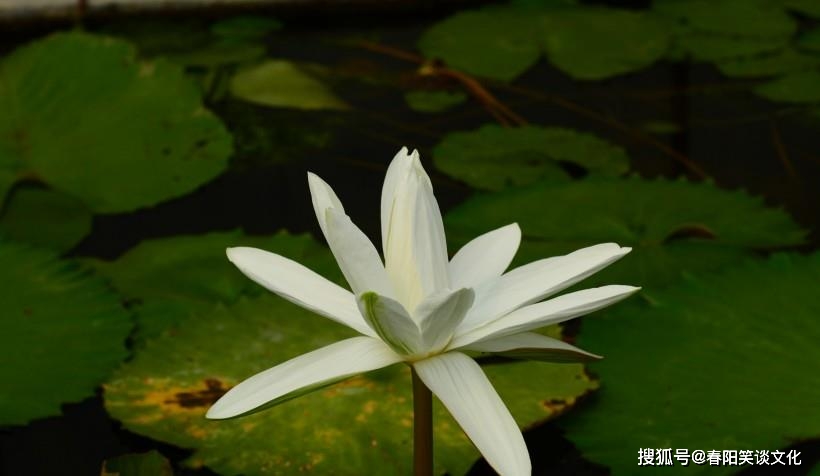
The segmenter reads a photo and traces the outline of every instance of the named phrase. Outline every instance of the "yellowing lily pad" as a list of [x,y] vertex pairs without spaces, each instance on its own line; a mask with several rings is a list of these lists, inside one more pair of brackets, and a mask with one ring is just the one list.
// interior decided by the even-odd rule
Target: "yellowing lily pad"
[[[820,277],[820,253],[809,256],[781,255],[766,261],[751,262],[722,273],[691,280],[657,295],[655,307],[636,302],[607,312],[605,316],[584,321],[580,344],[607,357],[594,368],[605,384],[594,404],[563,421],[569,436],[587,458],[610,467],[614,476],[636,474],[638,448],[680,448],[708,450],[772,450],[785,448],[802,439],[816,438],[820,431],[820,413],[814,409],[820,398],[820,318],[820,293],[816,292]],[[672,467],[654,468],[658,475],[736,474],[738,467],[701,465],[685,467],[677,463]]]
[[509,186],[526,185],[540,180],[556,182],[566,182],[570,175],[561,168],[560,163],[567,163],[578,166],[592,174],[606,176],[616,176],[624,174],[629,169],[629,158],[623,149],[593,135],[565,128],[528,126],[517,128],[504,128],[494,125],[486,125],[474,131],[449,133],[433,150],[433,159],[437,168],[454,178],[465,182],[479,189],[499,190]]
[[18,186],[10,196],[0,217],[0,234],[12,240],[29,244],[47,247],[62,252],[70,249],[91,231],[92,223],[92,214],[82,202],[75,198],[66,194],[46,189]]
[[3,383],[3,390],[0,394],[0,425],[24,424],[33,419],[59,414],[61,403],[78,401],[92,395],[95,389],[126,356],[125,340],[131,328],[130,318],[120,304],[119,300],[102,281],[72,263],[58,260],[54,253],[0,240],[0,324],[0,379]]
[[[222,474],[266,475],[315,474],[357,475],[370,474],[376,467],[380,475],[407,475],[412,468],[412,394],[409,367],[400,364],[336,384],[255,414],[233,420],[210,421],[203,418],[208,407],[230,387],[257,372],[301,354],[352,335],[352,331],[268,294],[251,300],[242,300],[230,308],[223,307],[195,316],[176,331],[151,341],[105,386],[105,407],[131,431],[194,450],[187,464],[196,467],[204,465]],[[597,384],[586,377],[580,364],[565,365],[530,362],[486,366],[488,375],[520,425],[525,427],[553,416],[574,403],[579,396],[593,390]],[[441,405],[434,409],[436,473],[464,474],[478,457],[477,451]]]
[[309,73],[305,65],[298,65],[292,62],[284,60],[269,60],[258,65],[245,68],[236,73],[231,82],[230,91],[235,97],[255,104],[272,107],[284,107],[311,110],[320,110],[324,109],[337,110],[348,109],[348,105],[343,101],[334,95],[332,91],[313,75]]
[[4,177],[37,179],[78,198],[96,212],[109,213],[129,211],[188,193],[223,172],[231,151],[231,139],[219,120],[202,106],[197,88],[177,67],[161,60],[150,62],[138,61],[133,46],[121,40],[78,32],[55,34],[18,49],[0,62],[0,168]]
[[445,220],[449,238],[459,244],[476,235],[513,222],[519,222],[524,238],[516,259],[520,264],[548,256],[564,254],[583,247],[604,242],[614,242],[633,247],[633,251],[622,260],[585,281],[585,285],[618,283],[645,286],[643,295],[679,279],[682,273],[719,269],[748,255],[751,250],[794,245],[802,242],[805,234],[784,211],[765,207],[761,200],[740,192],[725,191],[705,183],[697,184],[684,181],[646,180],[632,178],[617,180],[588,180],[563,184],[538,184],[525,188],[477,196],[450,212]]

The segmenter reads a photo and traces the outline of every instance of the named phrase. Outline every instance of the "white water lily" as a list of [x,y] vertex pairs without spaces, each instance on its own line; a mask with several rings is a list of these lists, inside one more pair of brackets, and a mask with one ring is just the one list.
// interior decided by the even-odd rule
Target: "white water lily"
[[228,257],[244,274],[281,297],[349,327],[362,334],[299,356],[247,379],[226,393],[207,413],[207,418],[220,419],[240,416],[359,374],[401,362],[409,363],[425,385],[440,399],[491,466],[502,475],[530,475],[530,458],[520,430],[478,364],[464,352],[506,354],[551,361],[580,361],[598,358],[565,342],[530,331],[586,314],[626,298],[640,288],[614,285],[578,291],[544,300],[616,261],[631,250],[612,243],[591,246],[566,255],[539,260],[504,273],[520,245],[521,231],[515,223],[474,238],[449,259],[442,219],[430,182],[416,151],[409,155],[405,147],[395,156],[387,171],[381,199],[382,260],[375,246],[351,221],[332,188],[315,174],[307,174],[318,223],[351,289],[344,289],[301,265],[281,256],[255,248],[229,248]]

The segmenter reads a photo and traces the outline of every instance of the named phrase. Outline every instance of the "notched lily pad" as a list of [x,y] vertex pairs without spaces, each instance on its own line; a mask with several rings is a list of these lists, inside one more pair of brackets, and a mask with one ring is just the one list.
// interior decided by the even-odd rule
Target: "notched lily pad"
[[350,108],[347,104],[336,96],[329,88],[313,75],[309,73],[306,65],[301,65],[285,60],[269,60],[260,64],[242,69],[233,78],[230,85],[230,91],[235,97],[255,104],[272,107],[284,107],[311,110],[344,110]]
[[[593,404],[562,421],[569,436],[587,458],[610,467],[614,476],[635,474],[637,448],[682,448],[710,450],[772,450],[786,447],[802,439],[816,438],[820,431],[820,413],[810,410],[820,397],[820,348],[816,344],[820,336],[820,294],[816,293],[820,275],[820,253],[809,256],[779,255],[767,261],[754,261],[717,274],[690,280],[655,296],[655,307],[636,301],[606,312],[605,316],[583,321],[580,344],[608,356],[594,368],[605,382],[605,391]],[[678,463],[662,469],[664,474],[735,474],[736,466],[691,465],[687,468]]]
[[3,175],[16,178],[36,178],[59,190],[77,197],[94,211],[104,213],[126,212],[188,193],[225,170],[232,147],[230,136],[219,120],[202,106],[197,87],[184,76],[180,68],[162,60],[143,62],[136,58],[135,49],[125,41],[78,32],[56,33],[18,49],[0,63],[0,150],[0,167]]
[[474,131],[450,133],[433,149],[433,159],[437,168],[454,178],[465,182],[477,188],[489,190],[499,190],[509,186],[526,185],[537,181],[566,182],[571,176],[562,168],[561,164],[569,164],[591,174],[606,176],[617,176],[625,173],[629,167],[629,158],[623,149],[593,135],[565,128],[529,126],[517,128],[504,128],[494,125],[486,125]]
[[18,186],[8,199],[0,216],[0,234],[12,240],[53,249],[60,252],[69,250],[91,231],[92,223],[92,214],[82,202],[70,195],[46,189],[23,186]]
[[58,260],[55,253],[0,240],[0,332],[0,380],[5,384],[0,396],[0,425],[20,425],[33,419],[59,414],[61,403],[78,401],[92,395],[95,389],[126,356],[125,340],[131,328],[131,320],[119,301],[102,280],[68,262]]
[[[409,368],[401,364],[354,378],[246,417],[223,421],[204,420],[205,410],[229,388],[250,375],[295,356],[352,335],[349,330],[270,295],[264,296],[195,316],[189,324],[152,341],[105,386],[106,409],[132,431],[195,451],[186,464],[193,466],[205,465],[223,474],[316,474],[361,475],[378,468],[381,475],[405,475],[412,471],[412,394]],[[527,426],[555,415],[571,406],[579,396],[598,387],[586,376],[581,365],[528,362],[487,366],[486,372],[520,425]],[[436,473],[465,474],[479,454],[443,407],[437,404],[434,409]]]
[[518,222],[525,236],[516,260],[521,263],[570,252],[583,247],[604,242],[614,242],[633,247],[633,251],[618,263],[584,281],[584,286],[618,283],[644,286],[644,296],[680,278],[682,273],[719,269],[748,255],[751,250],[788,246],[803,243],[805,234],[784,211],[765,207],[761,200],[739,191],[725,191],[708,184],[661,180],[650,181],[631,178],[619,180],[592,180],[563,184],[536,184],[530,187],[474,197],[449,213],[445,220],[449,238],[456,243],[466,242],[470,237],[513,222]]

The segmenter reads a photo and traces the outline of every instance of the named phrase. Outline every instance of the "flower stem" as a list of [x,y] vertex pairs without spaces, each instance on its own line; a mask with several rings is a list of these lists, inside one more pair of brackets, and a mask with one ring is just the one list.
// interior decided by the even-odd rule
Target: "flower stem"
[[413,390],[414,418],[414,476],[432,476],[433,472],[433,441],[432,418],[432,393],[421,380],[413,368],[412,372]]

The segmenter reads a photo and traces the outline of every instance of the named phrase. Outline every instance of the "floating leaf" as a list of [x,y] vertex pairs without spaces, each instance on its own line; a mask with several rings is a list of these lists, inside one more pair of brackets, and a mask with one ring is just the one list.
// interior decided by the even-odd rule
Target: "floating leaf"
[[505,81],[513,80],[531,67],[538,61],[540,54],[537,32],[538,25],[526,11],[513,8],[491,7],[478,10],[460,12],[434,25],[423,34],[418,43],[419,50],[429,58],[437,58],[442,60],[449,66],[472,74]]
[[723,62],[734,59],[760,55],[773,54],[785,48],[788,44],[788,37],[759,38],[755,37],[739,37],[705,32],[707,33],[685,30],[674,38],[678,57],[690,57],[696,60],[712,62]]
[[81,201],[66,194],[45,189],[20,186],[15,189],[8,200],[0,218],[0,234],[15,241],[51,248],[61,252],[70,249],[91,231],[92,223],[92,214]]
[[327,265],[327,250],[317,244],[307,235],[290,235],[284,232],[268,237],[248,236],[238,231],[182,236],[144,241],[114,261],[88,260],[87,263],[95,268],[99,274],[108,278],[123,296],[142,303],[135,307],[140,338],[150,337],[175,324],[191,314],[210,309],[217,303],[232,303],[242,295],[255,293],[261,289],[237,270],[225,256],[226,248],[234,246],[252,246],[272,251],[295,260],[329,277],[336,277],[336,267]]
[[433,156],[436,167],[452,177],[481,189],[499,190],[511,185],[524,185],[540,180],[559,182],[566,181],[570,178],[559,164],[563,162],[579,166],[596,175],[612,176],[624,174],[629,169],[629,159],[624,150],[593,135],[565,128],[529,126],[514,128],[504,128],[494,125],[486,125],[474,131],[449,133],[434,149]]
[[145,453],[122,455],[105,461],[101,472],[101,476],[173,476],[173,471],[169,461],[156,450],[153,450]]
[[793,73],[779,78],[758,86],[754,89],[756,93],[773,101],[795,103],[803,103],[820,102],[820,71],[807,71],[805,72]]
[[463,103],[467,100],[467,95],[462,92],[436,91],[428,91],[421,90],[417,91],[410,91],[405,94],[405,100],[409,107],[417,112],[436,113],[445,111]]
[[95,212],[112,213],[129,211],[188,193],[225,170],[231,150],[230,136],[218,119],[202,107],[197,89],[183,74],[179,68],[160,60],[148,63],[136,60],[133,46],[123,41],[77,32],[55,34],[16,50],[0,63],[0,165],[3,177],[36,177],[56,189],[78,197]]
[[767,0],[667,0],[653,2],[652,7],[653,11],[662,16],[666,16],[698,31],[745,37],[788,37],[795,33],[797,26],[795,21],[779,6]]
[[275,19],[267,17],[257,16],[238,16],[219,21],[213,24],[210,29],[213,34],[222,38],[232,40],[241,41],[262,39],[272,32],[281,29],[282,23]]
[[292,62],[284,60],[270,60],[258,65],[240,70],[233,78],[230,88],[233,95],[240,99],[256,104],[274,107],[285,107],[311,110],[330,109],[343,110],[349,107],[338,98],[322,83],[311,75],[303,68]]
[[527,188],[477,196],[450,212],[446,218],[448,237],[456,243],[464,243],[470,238],[497,227],[517,221],[525,235],[516,261],[527,262],[548,256],[568,253],[582,247],[604,242],[614,242],[635,248],[627,257],[584,282],[586,288],[597,283],[641,285],[645,287],[644,295],[678,279],[682,273],[719,269],[749,254],[748,250],[793,245],[803,242],[804,233],[784,211],[765,207],[761,200],[740,192],[725,191],[708,184],[697,184],[684,181],[646,180],[633,178],[621,180],[588,180],[563,184],[537,184]]
[[[779,255],[768,261],[752,262],[717,275],[695,279],[656,296],[657,307],[635,303],[609,311],[606,316],[585,320],[581,337],[583,347],[606,356],[595,369],[606,384],[598,400],[590,407],[564,421],[569,435],[586,457],[611,468],[613,476],[635,474],[638,448],[682,448],[707,450],[774,450],[820,434],[820,413],[812,409],[820,398],[820,347],[816,346],[820,335],[820,294],[816,293],[820,278],[820,253],[808,257]],[[663,467],[663,474],[732,474],[738,470],[731,466],[691,465],[685,468],[677,462],[674,467]]]
[[732,77],[749,77],[772,76],[820,68],[820,58],[800,53],[790,49],[784,49],[771,54],[742,58],[719,62],[717,66],[723,74]]
[[650,14],[643,12],[605,8],[568,8],[549,11],[543,15],[543,29],[541,34],[548,59],[557,67],[574,78],[588,80],[601,79],[638,70],[648,66],[665,55],[669,42],[669,37],[663,24]]
[[3,241],[0,245],[0,321],[0,377],[5,388],[0,394],[0,425],[23,424],[33,419],[60,414],[60,403],[77,401],[93,395],[94,389],[126,357],[125,340],[131,328],[130,318],[120,305],[118,297],[109,291],[103,282],[65,261],[61,261],[51,252]]
[[[321,474],[354,475],[369,474],[377,467],[380,475],[405,475],[412,471],[412,394],[409,367],[398,365],[348,380],[243,418],[224,421],[208,421],[203,417],[208,407],[231,386],[253,374],[285,360],[351,335],[350,331],[271,295],[267,295],[195,317],[177,331],[149,342],[105,387],[106,409],[129,430],[195,451],[187,463],[192,466],[205,465],[223,474]],[[577,397],[593,390],[597,386],[584,375],[582,365],[518,362],[484,367],[488,375],[520,425],[526,426],[550,417],[573,404]],[[436,473],[465,474],[479,454],[444,408],[437,403],[434,409]]]
[[681,127],[677,123],[660,120],[648,121],[641,124],[641,128],[647,132],[659,135],[670,135],[679,133],[681,131]]

